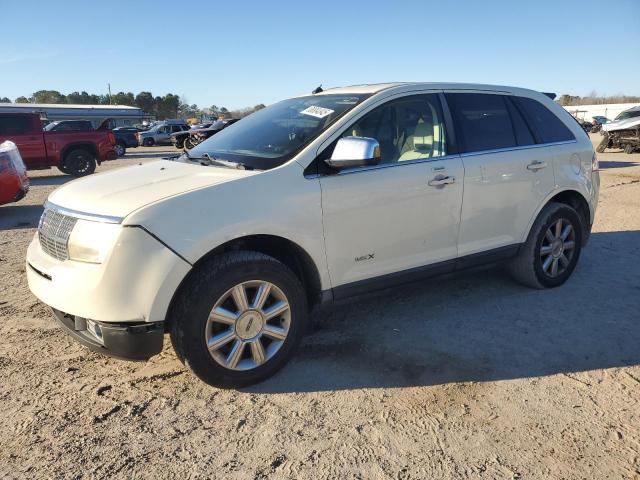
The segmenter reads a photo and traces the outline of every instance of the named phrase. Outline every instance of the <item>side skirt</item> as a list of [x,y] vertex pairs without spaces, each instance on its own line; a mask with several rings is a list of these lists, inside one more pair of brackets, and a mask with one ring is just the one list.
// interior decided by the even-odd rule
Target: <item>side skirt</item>
[[369,279],[362,280],[339,286],[332,289],[323,291],[321,295],[322,303],[326,303],[364,294],[374,291],[414,282],[437,276],[465,270],[481,266],[493,264],[508,260],[516,256],[522,244],[509,245],[484,252],[469,255],[459,258],[422,266]]

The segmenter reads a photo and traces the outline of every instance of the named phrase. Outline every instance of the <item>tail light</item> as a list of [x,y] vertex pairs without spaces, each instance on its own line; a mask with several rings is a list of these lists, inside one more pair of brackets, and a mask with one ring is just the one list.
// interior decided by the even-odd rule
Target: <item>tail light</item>
[[592,159],[592,171],[598,171],[599,169],[599,163],[597,158],[597,154],[594,152]]
[[112,133],[114,132],[109,132],[108,135],[109,140],[112,146],[116,144],[116,139],[114,134]]
[[140,136],[139,132],[135,132],[135,137],[138,142],[139,142],[140,138]]

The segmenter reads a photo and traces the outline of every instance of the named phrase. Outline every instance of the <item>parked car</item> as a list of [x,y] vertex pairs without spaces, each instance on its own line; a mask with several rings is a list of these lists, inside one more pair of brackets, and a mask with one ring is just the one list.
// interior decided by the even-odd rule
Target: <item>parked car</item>
[[189,130],[189,125],[185,122],[179,123],[167,122],[163,122],[156,125],[146,131],[138,133],[138,143],[142,146],[165,145],[171,144],[171,134]]
[[602,116],[593,116],[592,119],[592,127],[590,131],[592,133],[596,133],[601,132],[602,125],[606,124],[609,120],[606,117]]
[[39,115],[34,113],[0,113],[0,142],[7,140],[13,141],[18,147],[27,169],[43,169],[55,166],[65,173],[78,177],[93,173],[97,165],[106,160],[112,160],[116,158],[114,149],[115,137],[108,127],[108,120],[103,123],[100,128],[80,131],[70,130],[56,130],[52,129],[43,131]]
[[137,135],[139,131],[136,127],[117,127],[111,130],[115,134],[116,144],[114,145],[114,149],[118,157],[124,156],[126,152],[126,148],[133,148],[137,147],[139,143]]
[[61,186],[48,197],[38,232],[27,251],[27,276],[31,291],[43,302],[51,306],[60,325],[76,340],[94,350],[123,358],[145,359],[160,352],[167,331],[178,357],[199,377],[213,386],[236,387],[262,381],[277,371],[290,359],[307,326],[310,307],[434,275],[505,261],[517,282],[538,289],[558,287],[569,279],[590,236],[599,190],[598,163],[588,136],[563,108],[541,93],[514,87],[439,83],[398,83],[338,88],[282,101],[256,112],[176,158],[116,170]]
[[217,133],[240,120],[238,119],[225,119],[223,120],[219,120],[215,122],[208,128],[191,131],[189,137],[185,139],[183,148],[190,149]]
[[618,148],[623,149],[625,153],[630,154],[640,150],[640,105],[622,112],[612,121],[602,126],[602,130],[604,137],[596,149],[600,153],[604,152],[606,148]]
[[224,120],[218,120],[212,123],[207,127],[199,129],[191,129],[175,133],[171,135],[171,143],[177,148],[185,148],[189,149],[223,129],[237,121],[237,119],[226,119]]
[[27,176],[27,172],[17,147],[13,142],[5,141],[0,144],[0,205],[12,202],[16,202],[23,198],[27,193],[29,188],[29,180]]
[[84,120],[64,120],[60,121],[54,121],[47,124],[43,129],[45,131],[89,131],[94,130],[94,126],[90,121]]

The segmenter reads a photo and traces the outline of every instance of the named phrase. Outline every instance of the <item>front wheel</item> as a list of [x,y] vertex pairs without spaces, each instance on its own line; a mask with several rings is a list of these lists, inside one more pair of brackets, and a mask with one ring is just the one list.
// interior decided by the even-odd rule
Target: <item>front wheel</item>
[[188,150],[192,149],[196,144],[193,142],[192,142],[191,138],[186,138],[183,143],[184,148]]
[[605,132],[603,138],[596,148],[596,152],[599,153],[603,153],[608,146],[609,146],[609,135]]
[[304,332],[307,320],[307,305],[303,287],[294,273],[278,260],[257,252],[231,252],[214,257],[200,266],[180,292],[177,300],[169,316],[171,340],[178,357],[201,379],[212,386],[237,388],[263,381],[281,369],[292,355]]
[[569,205],[552,202],[545,206],[534,223],[526,242],[510,265],[510,271],[515,280],[527,286],[540,289],[560,286],[570,277],[577,263],[581,251],[584,227],[579,214]]

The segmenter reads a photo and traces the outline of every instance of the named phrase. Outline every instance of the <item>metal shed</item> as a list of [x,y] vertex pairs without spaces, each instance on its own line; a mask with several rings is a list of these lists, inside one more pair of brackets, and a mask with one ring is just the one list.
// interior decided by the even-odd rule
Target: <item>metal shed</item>
[[62,104],[43,104],[7,103],[5,104],[0,104],[0,113],[39,113],[42,117],[51,121],[62,120],[90,120],[96,128],[106,119],[113,119],[114,126],[128,126],[141,123],[149,120],[151,116],[138,107],[119,105],[84,105]]

